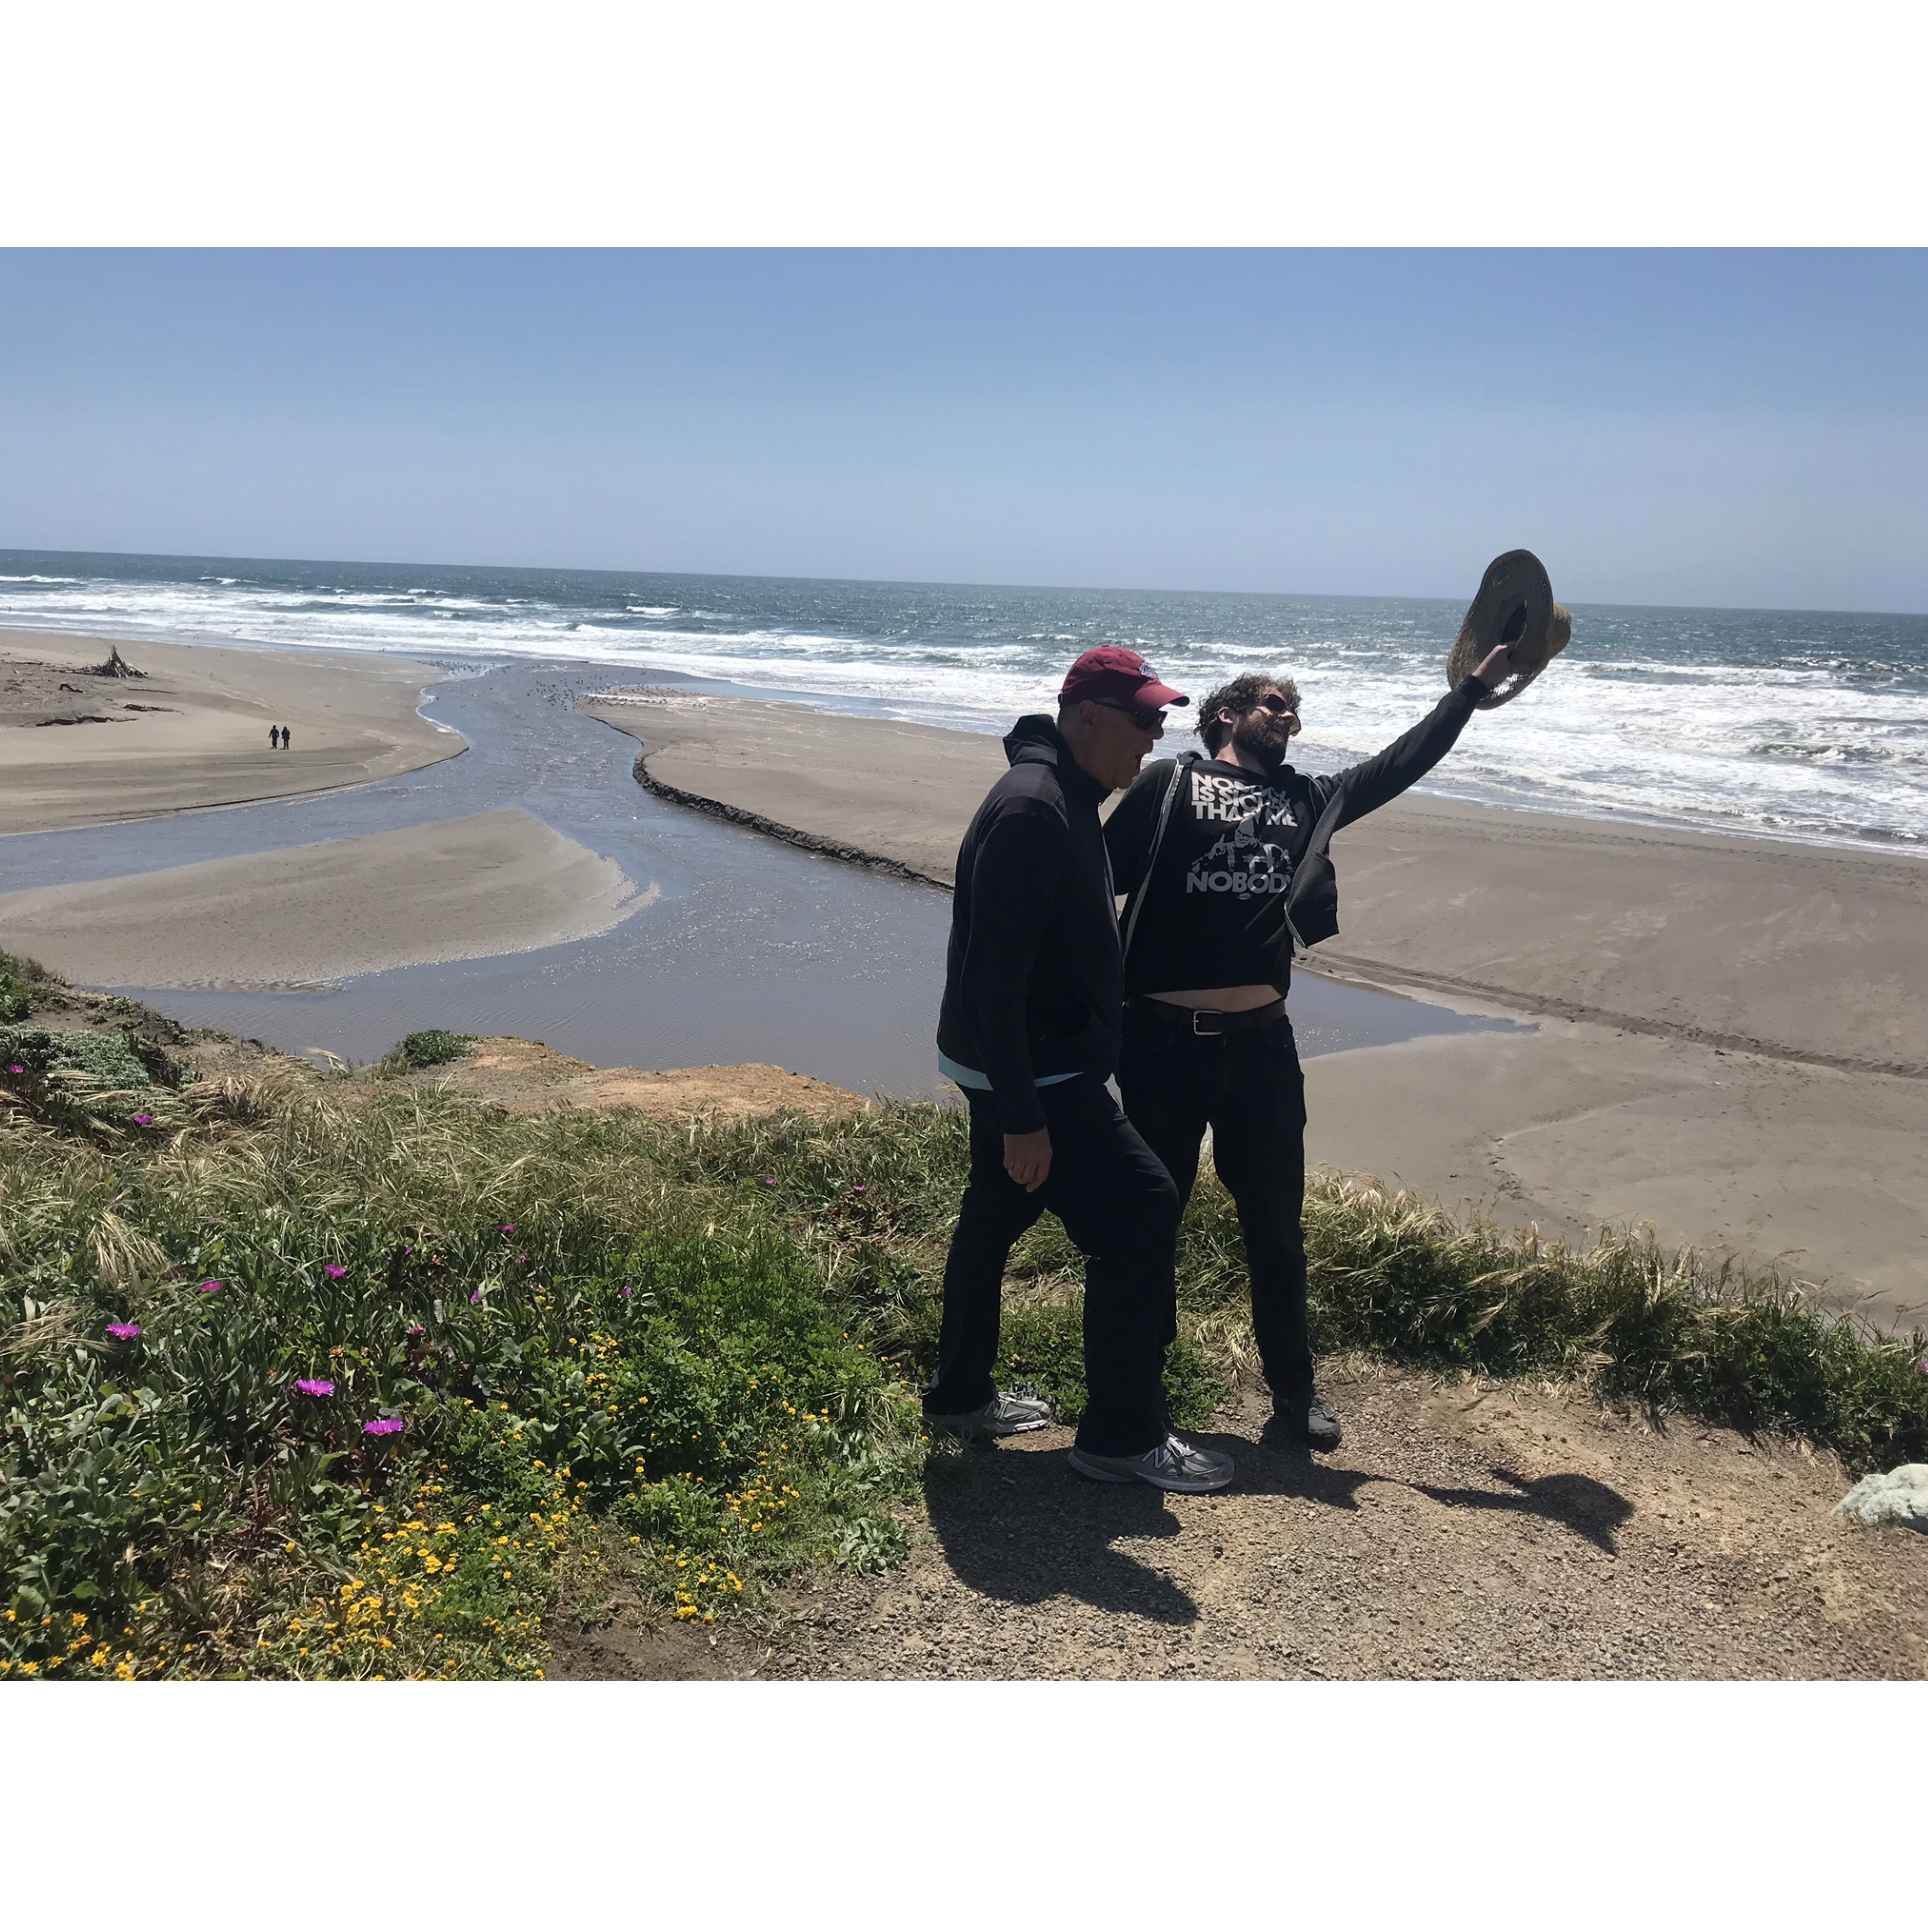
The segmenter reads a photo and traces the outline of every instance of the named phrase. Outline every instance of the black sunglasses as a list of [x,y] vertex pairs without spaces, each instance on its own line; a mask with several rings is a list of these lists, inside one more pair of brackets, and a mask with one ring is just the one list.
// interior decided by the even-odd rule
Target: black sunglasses
[[1290,718],[1292,723],[1292,734],[1297,734],[1301,727],[1299,713],[1289,705],[1276,691],[1257,698],[1250,707],[1263,708],[1275,716]]
[[1138,706],[1106,701],[1102,699],[1091,699],[1099,706],[1121,713],[1130,718],[1139,729],[1148,733],[1160,727],[1166,719],[1166,713],[1163,709],[1149,710]]

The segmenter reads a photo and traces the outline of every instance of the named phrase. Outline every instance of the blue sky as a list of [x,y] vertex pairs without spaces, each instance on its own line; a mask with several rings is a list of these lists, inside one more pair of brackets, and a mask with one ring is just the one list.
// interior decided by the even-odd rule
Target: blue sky
[[1030,252],[425,252],[0,252],[0,546],[1034,583],[1463,596],[1497,550],[1533,546],[1570,600],[1928,611],[1928,253]]

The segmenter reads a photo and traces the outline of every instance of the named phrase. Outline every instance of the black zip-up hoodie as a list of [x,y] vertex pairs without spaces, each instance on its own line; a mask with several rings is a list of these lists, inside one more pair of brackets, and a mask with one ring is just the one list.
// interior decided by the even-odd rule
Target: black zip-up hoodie
[[994,784],[965,833],[957,858],[953,916],[937,1043],[944,1055],[989,1077],[1004,1131],[1027,1134],[1045,1125],[1034,1081],[1057,1073],[1086,1073],[1104,1080],[1117,1069],[1124,976],[1110,874],[1097,808],[1108,793],[1078,766],[1050,716],[1022,717],[1003,741],[1012,768]]

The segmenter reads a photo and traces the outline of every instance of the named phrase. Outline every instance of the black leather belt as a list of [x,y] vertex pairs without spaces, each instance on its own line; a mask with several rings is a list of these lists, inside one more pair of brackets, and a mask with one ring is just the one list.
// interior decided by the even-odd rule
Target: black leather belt
[[1283,997],[1248,1011],[1226,1012],[1186,1007],[1160,1000],[1133,995],[1128,1001],[1129,1008],[1171,1024],[1184,1027],[1196,1036],[1215,1036],[1266,1028],[1285,1018],[1286,1002]]

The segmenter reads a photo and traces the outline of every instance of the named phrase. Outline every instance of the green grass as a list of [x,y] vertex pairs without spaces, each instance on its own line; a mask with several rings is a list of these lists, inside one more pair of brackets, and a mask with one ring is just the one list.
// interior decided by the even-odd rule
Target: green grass
[[455,1061],[472,1054],[478,1038],[471,1034],[457,1034],[442,1030],[431,1029],[407,1034],[395,1048],[394,1056],[410,1069],[423,1069]]
[[[935,1350],[940,1269],[967,1157],[961,1118],[931,1107],[888,1109],[835,1125],[773,1120],[708,1131],[579,1112],[521,1119],[440,1095],[315,1075],[269,1060],[258,1075],[154,1089],[148,1129],[74,1129],[19,1102],[0,1109],[0,1595],[0,1672],[508,1677],[540,1672],[561,1563],[617,1561],[670,1611],[690,1620],[757,1607],[791,1573],[826,1561],[870,1571],[900,1556],[925,1454],[914,1398]],[[1928,1457],[1928,1386],[1915,1344],[1881,1340],[1807,1309],[1787,1286],[1620,1237],[1587,1255],[1447,1219],[1414,1201],[1331,1185],[1308,1201],[1315,1334],[1322,1351],[1366,1350],[1427,1368],[1574,1378],[1611,1397],[1813,1440],[1857,1467]],[[1204,1182],[1181,1235],[1181,1330],[1167,1382],[1181,1420],[1202,1423],[1252,1351],[1236,1222],[1223,1192]],[[1013,1254],[1000,1376],[1081,1407],[1078,1257],[1048,1219]]]

